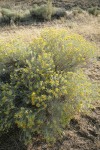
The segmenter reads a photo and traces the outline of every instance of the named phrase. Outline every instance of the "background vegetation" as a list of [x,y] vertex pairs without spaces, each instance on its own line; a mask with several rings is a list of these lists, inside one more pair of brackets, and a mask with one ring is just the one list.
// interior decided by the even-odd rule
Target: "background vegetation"
[[[12,25],[17,24],[24,22],[28,22],[41,21],[50,21],[52,19],[56,18],[58,19],[62,17],[66,19],[68,19],[68,15],[67,11],[71,12],[73,15],[73,17],[79,14],[80,13],[82,13],[84,9],[82,7],[78,7],[78,5],[76,5],[69,9],[65,7],[57,7],[54,5],[52,0],[48,0],[47,2],[43,3],[30,3],[33,5],[23,8],[21,4],[20,7],[17,8],[17,5],[16,7],[7,3],[4,6],[2,3],[0,10],[0,23],[3,24],[3,23]],[[95,6],[87,7],[86,11],[93,15],[98,16],[100,15],[100,10],[98,6],[99,5]],[[27,3],[25,2],[26,3],[22,5],[24,5]]]

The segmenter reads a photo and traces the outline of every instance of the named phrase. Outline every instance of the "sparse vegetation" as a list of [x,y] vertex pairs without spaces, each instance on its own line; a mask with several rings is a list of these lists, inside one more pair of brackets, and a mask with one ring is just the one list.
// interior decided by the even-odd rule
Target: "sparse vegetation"
[[12,22],[16,23],[26,21],[28,20],[29,22],[29,18],[31,21],[32,19],[35,20],[33,19],[40,20],[51,20],[51,18],[57,18],[64,17],[66,13],[66,10],[62,8],[57,8],[52,6],[52,2],[53,1],[49,0],[47,2],[47,4],[39,6],[38,5],[34,5],[33,8],[25,11],[14,11],[9,8],[1,8],[0,13],[1,11],[1,16],[0,18],[1,22],[4,22],[8,24],[12,24],[10,23]]
[[[66,13],[68,10],[62,7],[63,8],[59,7],[55,7],[53,4],[52,0],[48,0],[45,4],[39,5],[35,4],[32,6],[28,7],[28,9],[26,9],[20,8],[19,10],[15,9],[15,10],[8,5],[8,4],[1,7],[0,12],[0,21],[1,23],[12,24],[12,22],[15,24],[22,22],[33,21],[33,22],[36,21],[50,21],[52,19],[58,18],[57,19],[63,18],[62,17],[67,19],[68,17],[70,20],[70,17],[66,15],[68,14]],[[77,6],[77,7],[72,6],[74,7],[71,10],[70,8],[70,13],[72,10],[72,17],[74,17],[83,12],[83,11],[84,10]],[[92,7],[88,9],[89,14],[96,15],[94,16],[99,16],[100,12],[100,8],[98,7]]]

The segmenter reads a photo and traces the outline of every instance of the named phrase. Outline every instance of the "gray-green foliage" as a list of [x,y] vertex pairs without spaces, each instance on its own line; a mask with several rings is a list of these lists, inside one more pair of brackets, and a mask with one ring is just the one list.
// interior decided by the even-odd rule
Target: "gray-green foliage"
[[100,8],[98,7],[91,7],[93,8],[89,8],[88,11],[89,13],[95,16],[96,16],[100,15]]
[[23,11],[18,11],[14,10],[16,11],[10,9],[4,8],[3,7],[0,11],[1,17],[1,22],[9,23],[10,24],[12,22],[17,23],[18,22],[30,20],[28,19],[31,18],[30,11],[29,10]]
[[11,19],[13,19],[15,16],[15,12],[11,10],[6,8],[2,8],[1,10],[2,18],[3,21],[8,22],[10,23]]
[[39,6],[37,6],[35,5],[31,11],[30,11],[32,16],[34,17],[35,16],[41,19],[42,17],[42,19],[51,20],[52,12],[52,7],[53,9],[52,2],[50,1],[48,1],[47,4]]

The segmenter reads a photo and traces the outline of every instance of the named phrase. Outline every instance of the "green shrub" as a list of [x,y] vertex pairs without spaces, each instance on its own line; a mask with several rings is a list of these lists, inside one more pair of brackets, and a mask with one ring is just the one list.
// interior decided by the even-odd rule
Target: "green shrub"
[[52,2],[49,0],[48,1],[46,5],[36,6],[36,4],[34,8],[33,6],[33,8],[30,12],[33,17],[37,17],[39,19],[51,20],[52,12]]
[[32,19],[31,17],[30,10],[26,10],[26,11],[23,12],[23,11],[19,13],[20,12],[16,12],[14,17],[14,21],[15,23],[20,22],[28,21]]
[[11,19],[13,19],[15,15],[15,12],[11,10],[6,8],[2,8],[1,11],[3,17],[3,21],[8,22],[10,23]]
[[18,23],[18,22],[29,21],[29,19],[33,19],[31,17],[30,10],[27,10],[23,12],[24,11],[17,12],[19,11],[13,11],[9,9],[4,9],[3,7],[0,11],[2,16],[1,17],[1,22],[5,22],[6,23],[11,24],[11,22]]
[[90,106],[93,95],[93,91],[91,82],[89,80],[82,70],[77,69],[93,55],[94,47],[82,37],[78,35],[72,34],[67,33],[66,30],[46,29],[39,38],[33,40],[30,45],[26,44],[20,40],[10,42],[5,44],[1,43],[0,46],[0,102],[0,135],[2,132],[6,132],[11,128],[16,125],[22,132],[24,141],[29,142],[31,141],[34,134],[41,135],[42,139],[44,139],[48,142],[55,142],[57,138],[61,137],[63,132],[64,127],[68,124],[70,120],[77,112],[86,110]]
[[98,7],[93,7],[88,9],[89,14],[91,14],[97,16],[100,14],[100,8]]

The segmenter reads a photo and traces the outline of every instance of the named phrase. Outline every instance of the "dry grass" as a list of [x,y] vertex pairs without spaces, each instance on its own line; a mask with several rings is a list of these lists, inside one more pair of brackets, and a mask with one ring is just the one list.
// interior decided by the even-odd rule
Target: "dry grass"
[[19,27],[13,26],[15,27],[6,27],[2,28],[4,29],[0,28],[0,39],[5,40],[9,40],[15,38],[19,38],[20,37],[24,39],[25,41],[29,42],[35,37],[39,34],[40,31],[41,30],[35,27],[29,26],[25,27],[21,26]]
[[97,46],[100,47],[100,15],[99,17],[95,17],[88,14],[89,13],[83,12],[85,13],[79,14],[75,17],[68,20],[66,20],[63,18],[60,19],[62,20],[56,20],[52,22],[37,23],[37,24],[35,23],[31,25],[23,26],[11,26],[0,27],[0,39],[7,40],[10,38],[21,37],[22,37],[27,41],[31,41],[34,37],[38,36],[42,29],[48,27],[65,28],[70,32],[75,32],[82,35],[89,40],[96,43]]

